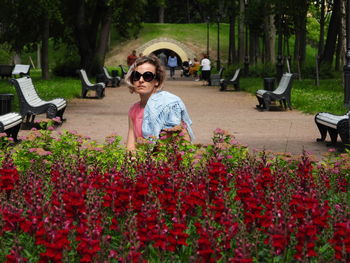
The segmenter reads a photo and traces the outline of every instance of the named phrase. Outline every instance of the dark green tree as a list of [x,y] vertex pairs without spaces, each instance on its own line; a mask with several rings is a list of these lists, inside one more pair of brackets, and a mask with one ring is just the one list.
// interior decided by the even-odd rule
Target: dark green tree
[[[20,1],[4,0],[0,0],[0,20],[1,26],[0,43],[7,43],[16,54],[21,54],[24,49],[35,50],[37,44],[41,42],[41,56],[42,76],[45,80],[49,77],[48,58],[48,43],[50,36],[50,27],[54,27],[57,29],[61,23],[61,15],[58,6],[59,0],[26,0]],[[54,30],[51,32],[57,32],[60,30]]]

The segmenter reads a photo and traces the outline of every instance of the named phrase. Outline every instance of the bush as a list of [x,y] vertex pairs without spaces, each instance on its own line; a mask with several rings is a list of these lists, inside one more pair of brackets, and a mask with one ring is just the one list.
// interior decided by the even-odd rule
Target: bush
[[1,44],[0,47],[0,64],[11,64],[11,53],[7,47],[3,44]]
[[64,77],[77,77],[77,70],[80,69],[80,63],[78,59],[74,58],[73,58],[65,61],[63,61],[57,64],[53,69],[53,71],[54,75]]

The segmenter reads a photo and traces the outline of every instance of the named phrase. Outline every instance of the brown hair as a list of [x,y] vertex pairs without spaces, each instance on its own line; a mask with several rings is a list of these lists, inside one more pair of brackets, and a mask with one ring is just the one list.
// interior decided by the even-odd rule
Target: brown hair
[[135,89],[134,84],[133,86],[132,74],[138,66],[147,63],[154,65],[156,69],[155,75],[157,76],[155,78],[158,82],[158,86],[157,84],[156,90],[158,90],[162,89],[166,74],[164,69],[160,61],[157,57],[153,55],[148,55],[150,56],[143,56],[136,59],[136,60],[130,68],[128,72],[125,77],[125,80],[128,86],[131,93],[133,93]]

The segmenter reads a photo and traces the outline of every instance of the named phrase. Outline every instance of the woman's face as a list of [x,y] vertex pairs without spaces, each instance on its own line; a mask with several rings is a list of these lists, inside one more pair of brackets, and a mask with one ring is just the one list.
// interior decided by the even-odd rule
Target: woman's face
[[[135,68],[134,73],[135,74],[139,76],[139,80],[133,80],[133,83],[135,88],[135,92],[141,95],[148,95],[154,93],[156,89],[159,84],[158,80],[154,79],[150,81],[146,81],[148,76],[151,74],[145,72],[150,72],[154,74],[155,77],[156,72],[156,68],[155,66],[151,64],[146,62],[146,63],[140,65]],[[141,76],[140,78],[139,74],[143,74],[146,73],[146,76]]]

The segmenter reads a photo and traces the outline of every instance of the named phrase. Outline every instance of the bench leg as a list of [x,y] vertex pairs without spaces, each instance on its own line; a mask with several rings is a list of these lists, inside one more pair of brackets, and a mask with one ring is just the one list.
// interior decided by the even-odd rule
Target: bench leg
[[286,101],[289,109],[292,110],[291,103],[291,102],[290,98],[287,98]]
[[102,88],[98,88],[97,87],[96,92],[97,97],[101,99],[103,96],[104,91],[103,93],[104,90]]
[[317,123],[316,124],[317,126],[321,135],[321,138],[317,138],[316,140],[317,142],[321,142],[325,141],[327,134],[327,127],[321,124]]
[[269,99],[265,98],[263,98],[263,101],[264,109],[266,109],[268,112],[270,108],[270,103],[271,101]]
[[265,108],[264,107],[264,102],[262,98],[257,96],[256,95],[259,104],[255,106],[258,108],[261,109]]
[[239,83],[235,83],[233,84],[236,90],[239,91],[240,90],[240,86]]
[[330,145],[334,145],[332,146],[336,145],[338,135],[338,131],[332,128],[327,127],[329,128],[327,129],[331,139],[331,141]]
[[344,147],[348,148],[350,147],[349,128],[349,123],[346,119],[346,121],[342,121],[338,126],[337,129],[343,145],[344,145]]
[[25,120],[26,118],[26,122],[29,123],[33,123],[35,119],[35,116],[37,115],[31,114],[27,114]]
[[220,88],[221,86],[220,91],[225,91],[227,88],[227,84],[225,82],[221,82],[223,83],[220,83]]
[[83,89],[82,92],[82,98],[86,98],[86,97],[88,90],[87,89]]
[[18,142],[18,138],[17,138],[19,130],[20,130],[21,123],[11,128],[11,137],[15,140],[13,141]]

